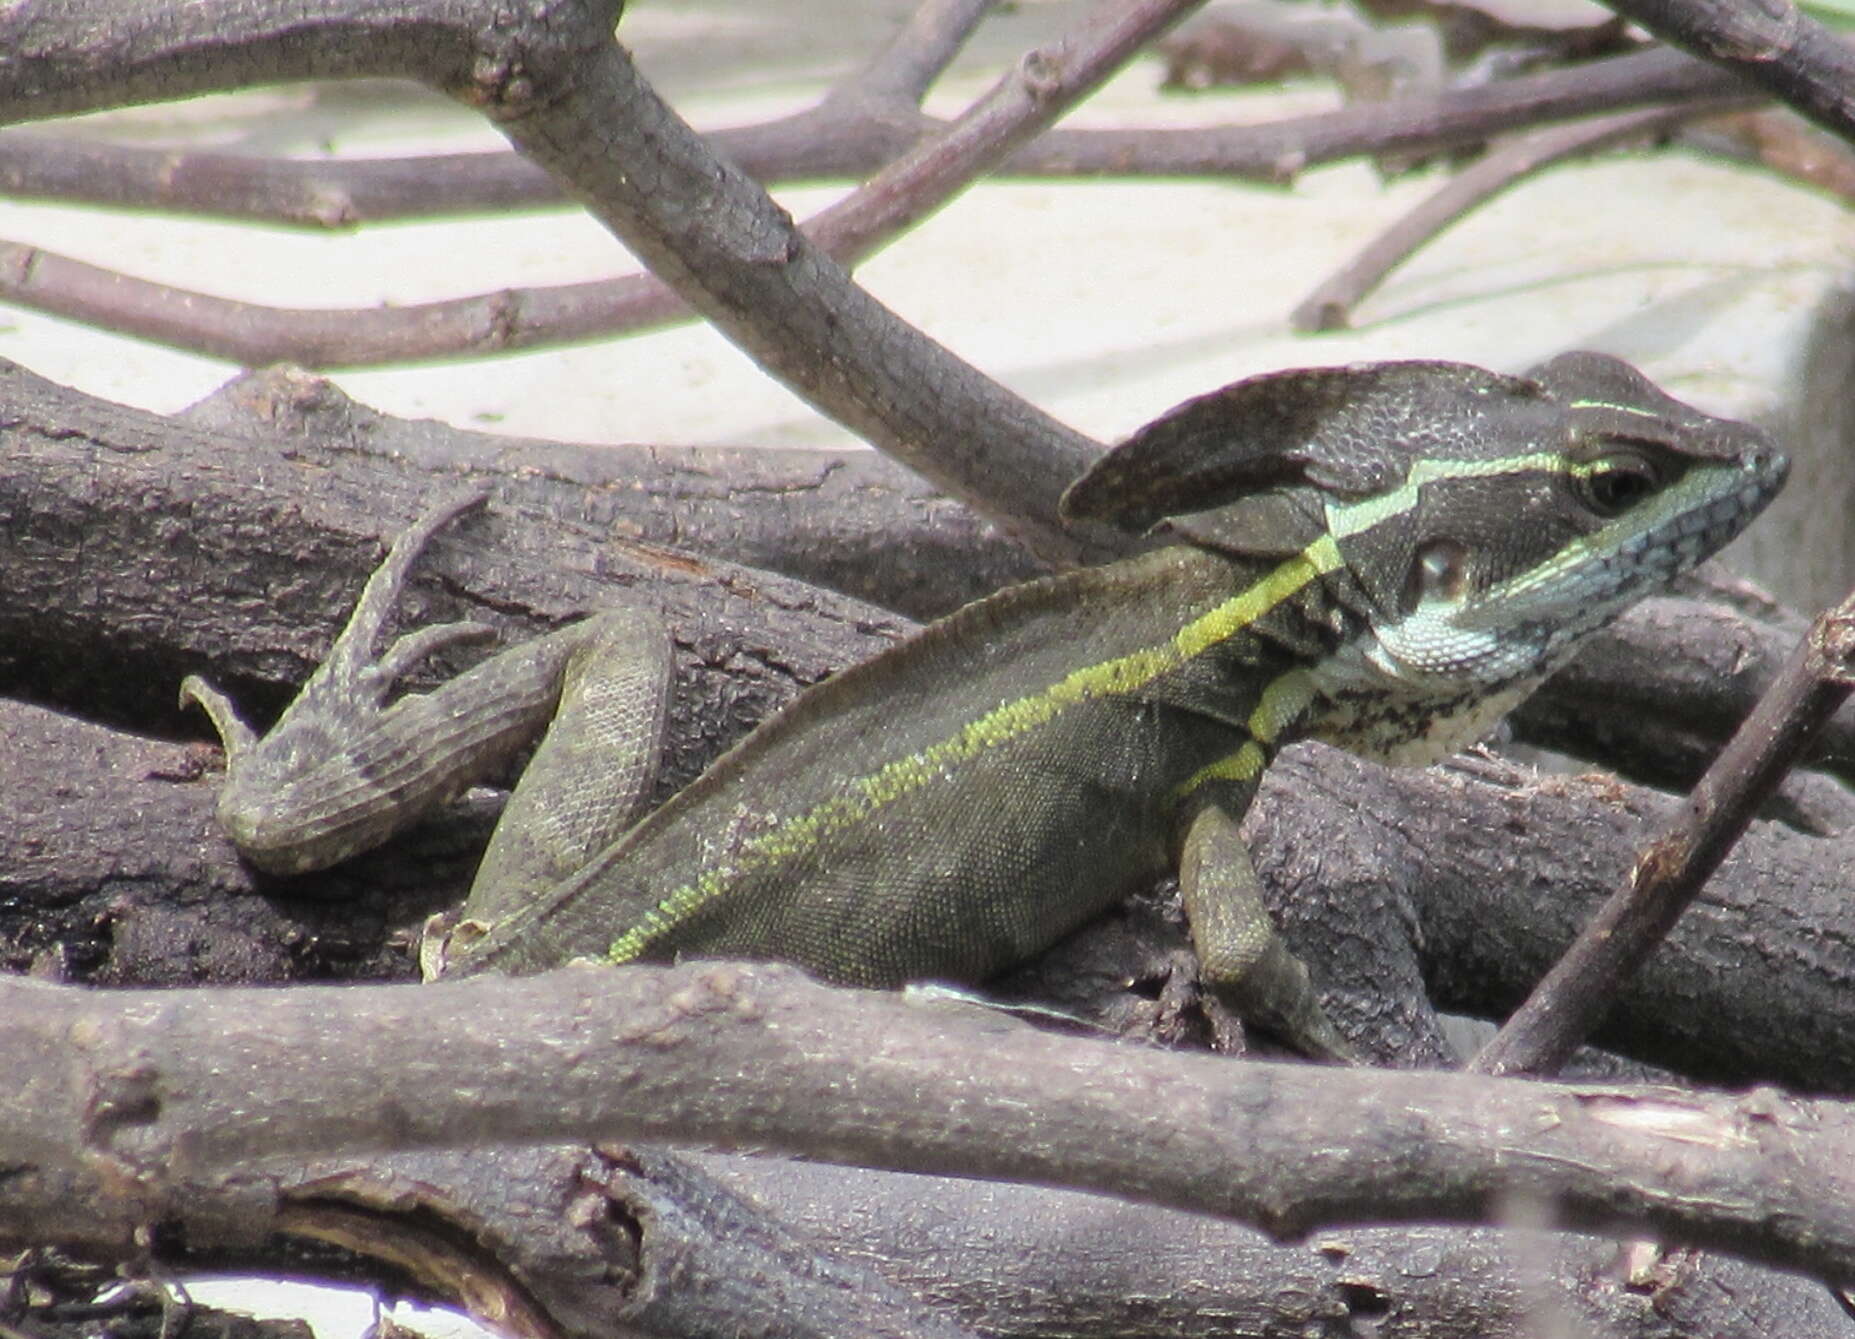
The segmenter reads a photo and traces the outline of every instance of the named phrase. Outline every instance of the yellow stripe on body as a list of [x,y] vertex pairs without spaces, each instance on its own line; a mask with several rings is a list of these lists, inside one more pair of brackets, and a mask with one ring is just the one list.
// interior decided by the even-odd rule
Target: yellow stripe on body
[[1187,796],[1204,784],[1216,781],[1250,782],[1258,778],[1268,763],[1267,746],[1275,743],[1281,733],[1301,715],[1315,695],[1311,677],[1305,669],[1297,668],[1279,675],[1266,686],[1248,720],[1247,727],[1252,737],[1234,752],[1203,767],[1174,790],[1175,799]]
[[[1076,670],[1046,689],[1003,704],[971,722],[948,738],[845,783],[845,791],[745,842],[733,863],[717,865],[667,894],[632,927],[612,941],[606,956],[613,962],[630,961],[645,952],[651,943],[724,893],[734,881],[812,850],[825,837],[865,819],[876,810],[921,789],[950,768],[1029,732],[1074,704],[1133,691],[1245,629],[1315,579],[1343,565],[1334,537],[1324,535],[1234,596],[1180,627],[1166,642]],[[1288,705],[1277,691],[1293,674],[1272,681],[1250,722],[1253,733]],[[1263,764],[1257,748],[1257,770]]]
[[1435,482],[1491,477],[1530,472],[1558,473],[1579,472],[1581,467],[1556,450],[1488,459],[1420,459],[1412,463],[1404,482],[1390,491],[1352,502],[1327,500],[1324,507],[1329,531],[1337,539],[1348,538],[1415,507],[1421,488]]
[[1267,764],[1267,757],[1261,745],[1254,740],[1248,740],[1235,752],[1206,765],[1173,790],[1174,799],[1186,797],[1205,784],[1218,781],[1251,782],[1258,778]]
[[1283,729],[1297,719],[1311,702],[1315,694],[1311,676],[1305,668],[1297,668],[1280,675],[1265,687],[1248,721],[1248,729],[1254,738],[1264,744],[1274,743]]

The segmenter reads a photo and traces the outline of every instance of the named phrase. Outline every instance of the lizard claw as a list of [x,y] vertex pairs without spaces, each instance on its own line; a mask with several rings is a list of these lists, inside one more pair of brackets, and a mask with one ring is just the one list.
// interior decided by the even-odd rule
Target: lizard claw
[[[467,511],[483,505],[489,495],[480,491],[459,496],[422,516],[394,539],[386,558],[370,576],[348,621],[316,677],[358,684],[402,593],[410,569],[438,530]],[[404,655],[399,648],[408,640],[404,638],[383,659],[389,663]],[[427,646],[424,653],[443,643],[441,632],[439,641]],[[410,634],[415,638],[437,631]],[[401,669],[410,664],[413,658],[404,660]]]
[[402,677],[428,657],[450,646],[494,640],[498,631],[491,625],[473,621],[460,621],[416,630],[398,638],[375,665],[360,672],[363,678],[374,680],[381,698]]
[[197,704],[206,714],[218,734],[229,762],[257,744],[257,735],[241,718],[229,697],[199,675],[187,675],[180,684],[178,705],[182,708]]

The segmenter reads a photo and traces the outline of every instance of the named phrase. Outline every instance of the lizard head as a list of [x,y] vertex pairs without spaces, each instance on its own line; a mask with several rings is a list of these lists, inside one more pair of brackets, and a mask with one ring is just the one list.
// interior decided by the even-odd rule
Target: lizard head
[[1144,428],[1100,461],[1065,494],[1063,512],[1139,531],[1158,525],[1190,543],[1257,558],[1314,562],[1337,602],[1362,622],[1364,634],[1332,669],[1383,691],[1394,682],[1412,690],[1490,689],[1545,675],[1586,634],[1717,551],[1755,517],[1783,483],[1788,463],[1760,429],[1700,412],[1666,395],[1625,362],[1596,353],[1567,353],[1517,378],[1454,362],[1400,362],[1284,372],[1250,379],[1186,403]]

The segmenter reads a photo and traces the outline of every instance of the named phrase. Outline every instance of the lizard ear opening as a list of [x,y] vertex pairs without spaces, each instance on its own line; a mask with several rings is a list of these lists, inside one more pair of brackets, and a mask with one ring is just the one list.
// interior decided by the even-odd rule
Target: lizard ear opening
[[1536,387],[1467,365],[1441,362],[1391,362],[1344,367],[1289,370],[1248,379],[1183,403],[1142,428],[1101,458],[1066,491],[1059,508],[1064,518],[1096,520],[1139,534],[1163,520],[1221,508],[1270,490],[1306,483],[1339,498],[1362,498],[1394,488],[1405,477],[1410,456],[1403,439],[1420,433],[1429,419],[1464,396]]

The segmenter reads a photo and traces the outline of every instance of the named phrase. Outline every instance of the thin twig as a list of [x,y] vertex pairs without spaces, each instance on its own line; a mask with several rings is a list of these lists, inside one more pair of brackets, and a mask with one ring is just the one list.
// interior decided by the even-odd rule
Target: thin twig
[[[358,309],[291,309],[248,303],[141,280],[34,247],[0,241],[0,299],[252,367],[284,362],[314,369],[363,366],[514,350],[641,330],[689,318],[692,311],[665,283],[651,275],[488,293],[430,303]],[[1140,5],[1100,7],[1065,40],[1032,53],[940,134],[924,141],[805,226],[809,236],[837,261],[853,265],[942,206],[992,165],[1035,136],[1103,81],[1148,40],[1203,0],[1148,0]],[[912,29],[942,65],[987,5],[980,0],[929,0]],[[898,42],[868,68],[877,82],[913,88],[930,62],[896,55],[906,44]]]
[[1084,23],[1057,44],[1034,50],[948,129],[891,163],[852,195],[821,212],[807,226],[808,235],[841,262],[855,264],[888,238],[937,210],[992,165],[1037,136],[1130,59],[1145,44],[1199,5],[1203,0],[1144,0],[1096,6]]
[[1544,131],[1512,141],[1455,175],[1441,188],[1379,234],[1349,262],[1313,290],[1291,313],[1291,325],[1300,332],[1323,332],[1349,327],[1353,311],[1397,266],[1468,213],[1528,177],[1560,161],[1654,135],[1684,121],[1714,114],[1745,100],[1715,100],[1622,114]]
[[1849,141],[1855,142],[1855,50],[1789,0],[1604,0],[1608,7],[1637,23],[1665,41],[1730,71],[1787,104],[1811,121]]
[[1839,606],[1821,615],[1812,625],[1767,693],[1692,791],[1674,825],[1643,852],[1627,880],[1469,1068],[1485,1074],[1552,1073],[1569,1057],[1609,1007],[1621,985],[1639,968],[1704,885],[1764,801],[1855,688],[1855,595],[1854,591]]
[[[1354,107],[1262,124],[1128,130],[1059,128],[1015,151],[995,169],[996,175],[1027,178],[1212,176],[1284,184],[1307,167],[1364,155],[1449,149],[1538,123],[1643,105],[1731,93],[1738,81],[1679,53],[1656,50],[1427,97]],[[0,193],[13,197],[157,210],[324,229],[351,228],[357,224],[564,205],[569,197],[543,170],[511,151],[350,160],[289,160],[235,153],[100,143],[59,135],[13,130],[0,135]],[[864,177],[947,124],[881,94],[882,78],[906,85],[912,76],[886,74],[866,87],[861,72],[832,89],[816,107],[769,122],[709,132],[710,147],[764,183]],[[904,60],[893,45],[882,59]]]
[[898,106],[915,107],[963,47],[980,21],[996,6],[998,0],[929,0],[917,7],[895,37],[859,69],[825,95],[824,104],[871,100],[893,103]]

